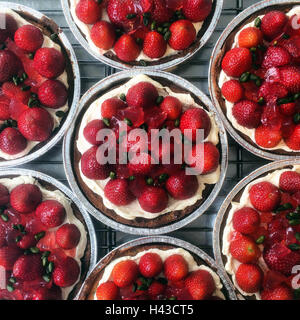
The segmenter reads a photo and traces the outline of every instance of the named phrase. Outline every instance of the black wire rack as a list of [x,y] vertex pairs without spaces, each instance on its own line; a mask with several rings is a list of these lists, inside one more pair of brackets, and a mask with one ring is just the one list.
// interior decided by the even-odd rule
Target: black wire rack
[[[267,162],[251,154],[238,145],[234,140],[229,137],[229,165],[227,175],[222,190],[214,203],[204,215],[191,224],[182,229],[172,233],[171,235],[188,241],[202,249],[212,256],[212,234],[214,221],[219,207],[233,186],[252,171],[261,166]],[[63,29],[73,46],[79,63],[81,75],[82,94],[94,84],[100,80],[118,71],[113,68],[106,66],[89,55],[73,36],[67,25],[61,9],[60,0],[43,1],[37,0],[18,0],[13,1],[9,0],[9,2],[17,2],[39,10],[56,21]],[[221,33],[229,22],[244,9],[259,1],[253,0],[224,0],[222,15],[215,31],[205,47],[191,60],[187,63],[177,68],[174,73],[186,79],[194,84],[209,96],[207,75],[209,62],[212,50]],[[64,171],[62,161],[62,143],[60,142],[44,156],[23,167],[40,171],[54,177],[68,185]],[[98,258],[102,257],[116,246],[135,237],[114,231],[93,219],[98,241]]]

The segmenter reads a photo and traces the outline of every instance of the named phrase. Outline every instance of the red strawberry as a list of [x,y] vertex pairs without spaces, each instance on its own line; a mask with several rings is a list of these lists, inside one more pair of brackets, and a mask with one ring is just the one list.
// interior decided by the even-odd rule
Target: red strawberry
[[259,89],[259,97],[263,97],[267,102],[271,101],[272,102],[276,102],[277,98],[282,98],[288,95],[288,92],[281,84],[277,83],[264,82],[260,88]]
[[250,70],[252,66],[252,58],[250,50],[246,48],[233,48],[226,53],[222,61],[222,68],[225,73],[229,76],[234,77],[239,77],[245,72]]
[[293,59],[293,60],[295,63],[299,63],[300,61],[300,36],[298,35],[296,36],[294,36],[291,38],[280,42],[280,45],[286,49],[289,53]]
[[277,146],[280,142],[282,139],[282,135],[280,130],[275,127],[260,125],[262,126],[257,127],[255,131],[255,140],[258,145],[264,148],[273,148]]
[[157,21],[158,23],[169,22],[173,14],[173,11],[169,8],[166,5],[166,1],[164,0],[153,0],[153,8],[151,12],[151,16],[153,20]]
[[34,236],[33,234],[27,233],[24,236],[23,234],[21,240],[17,242],[17,246],[22,249],[28,249],[36,246],[37,241]]
[[56,231],[56,241],[59,246],[64,249],[68,250],[76,247],[78,244],[80,240],[81,234],[79,230],[76,225],[68,223],[67,223],[63,225]]
[[119,59],[125,62],[130,62],[135,61],[138,57],[140,53],[141,49],[140,48],[133,37],[127,34],[123,34],[118,40],[115,44],[114,49],[114,50],[116,54]]
[[18,127],[23,136],[28,140],[33,141],[43,141],[47,140],[50,136],[52,132],[53,128],[53,119],[49,112],[42,108],[30,108],[25,111],[19,116],[18,123]]
[[265,181],[263,182],[257,183],[252,186],[249,191],[249,194],[250,200],[252,204],[257,210],[265,212],[272,211],[279,205],[280,201],[280,192],[278,188],[270,182]]
[[128,181],[124,179],[114,179],[116,180],[111,180],[105,185],[104,192],[107,199],[114,204],[118,206],[122,206],[127,205],[133,201],[134,200],[134,196],[133,195],[130,191],[128,185]]
[[264,15],[264,16],[261,21],[261,30],[264,36],[267,40],[272,40],[281,34],[284,33],[284,28],[286,25],[288,21],[287,17],[283,12],[279,11],[271,11]]
[[37,289],[35,289],[32,295],[32,300],[62,300],[62,293],[60,288],[55,286],[53,286],[49,289],[41,287]]
[[42,33],[40,29],[32,25],[23,25],[16,31],[14,36],[14,40],[18,47],[28,52],[34,52],[41,47],[44,41],[44,38]]
[[117,115],[117,111],[121,109],[123,109],[127,107],[127,104],[122,100],[118,98],[109,98],[102,103],[101,108],[101,114],[103,118],[107,118],[109,119]]
[[210,298],[216,289],[215,282],[212,276],[208,271],[204,270],[198,270],[193,272],[189,275],[185,281],[186,288],[187,288],[190,294],[194,300],[204,300]]
[[36,51],[34,58],[34,67],[37,72],[44,77],[49,78],[55,78],[62,74],[64,72],[65,66],[65,59],[61,52],[54,48],[41,48]]
[[4,185],[0,184],[0,206],[2,206],[6,205],[9,201],[9,192],[8,190]]
[[140,260],[139,265],[139,270],[140,272],[144,277],[151,278],[158,276],[162,271],[163,267],[163,263],[161,258],[158,254],[149,252],[143,255]]
[[148,290],[148,294],[153,298],[154,301],[155,297],[159,296],[163,294],[166,287],[165,285],[157,281],[155,281],[149,286]]
[[92,147],[83,154],[81,158],[81,168],[82,172],[87,178],[97,180],[105,180],[109,175],[109,166],[106,164],[101,164],[100,161],[101,160],[100,155],[97,154],[98,148],[98,146],[93,146],[95,147]]
[[12,52],[7,50],[0,50],[0,82],[3,82],[11,80],[12,76],[16,75],[20,69],[21,63],[17,56]]
[[180,20],[175,22],[170,26],[170,28],[171,36],[168,43],[175,50],[184,50],[191,46],[191,44],[195,41],[197,34],[193,24],[188,20]]
[[261,294],[261,299],[264,300],[293,300],[293,294],[291,290],[291,289],[284,285],[282,285],[274,289],[267,289],[262,291]]
[[237,260],[242,263],[255,263],[261,255],[260,249],[259,248],[252,239],[246,236],[241,236],[234,240],[230,243],[230,252],[233,258]]
[[195,142],[197,137],[197,130],[202,129],[204,130],[204,139],[209,135],[211,128],[211,122],[207,112],[200,108],[190,108],[184,112],[181,117],[180,122],[180,128],[183,134],[184,134],[184,130],[188,129],[192,130],[192,138],[193,142]]
[[117,113],[117,119],[122,121],[126,121],[127,119],[131,121],[132,125],[133,128],[137,128],[143,124],[144,122],[144,112],[142,108],[138,107],[128,107],[124,109],[119,109]]
[[275,243],[272,247],[268,248],[265,247],[263,255],[264,259],[266,263],[270,269],[275,271],[280,272],[285,275],[288,276],[290,275],[294,266],[300,263],[300,254],[297,253],[292,251],[281,243]]
[[208,0],[185,0],[187,1],[183,1],[183,6],[182,11],[185,17],[190,20],[194,22],[199,22],[205,20],[210,13],[212,8],[212,1]]
[[259,104],[252,101],[246,100],[242,100],[234,105],[232,109],[232,113],[237,122],[242,126],[250,129],[258,127],[261,118],[262,110],[261,106]]
[[27,105],[31,94],[30,91],[24,91],[22,90],[22,86],[17,86],[12,82],[4,82],[2,86],[2,90],[3,94],[12,99],[15,99],[20,102],[26,105]]
[[245,100],[249,100],[257,103],[260,97],[258,96],[258,92],[259,88],[254,82],[250,81],[248,82],[242,83],[242,87],[244,88],[244,92]]
[[76,260],[70,257],[67,257],[66,259],[55,266],[53,273],[53,280],[56,285],[60,287],[67,287],[71,286],[77,281],[80,274],[80,268]]
[[181,114],[182,110],[182,104],[180,100],[175,97],[171,96],[166,96],[163,101],[160,105],[160,107],[167,115],[167,119],[171,120],[175,120],[179,118]]
[[17,279],[25,281],[32,281],[42,276],[42,269],[41,256],[37,254],[32,254],[34,255],[24,255],[18,258],[18,259],[15,263],[13,269],[13,274]]
[[133,260],[125,260],[116,264],[113,269],[111,274],[113,281],[119,288],[123,288],[128,286],[130,285],[137,279],[139,271],[138,266]]
[[255,210],[249,207],[245,207],[235,211],[235,212],[233,216],[233,226],[235,230],[241,233],[246,234],[250,234],[255,232],[258,228],[260,224],[260,218],[259,213]]
[[267,51],[264,57],[263,64],[262,62],[262,67],[268,69],[272,67],[278,67],[287,65],[291,63],[291,56],[288,51],[284,48],[279,46],[270,46]]
[[18,121],[19,118],[23,112],[29,109],[29,107],[21,102],[18,101],[14,98],[10,100],[9,109],[10,118],[11,118],[14,120]]
[[292,131],[284,140],[288,147],[293,150],[300,150],[300,124],[299,124],[295,126]]
[[13,39],[14,34],[18,28],[18,26],[16,20],[9,14],[5,14],[1,13],[0,18],[0,19],[4,19],[1,21],[5,21],[5,28],[1,29],[0,30],[0,42],[3,43],[9,37]]
[[40,190],[36,185],[30,184],[22,184],[17,186],[11,191],[10,196],[10,203],[13,209],[14,209],[19,212],[24,214],[33,212],[42,200],[42,194]]
[[38,97],[40,102],[45,106],[49,108],[55,108],[53,109],[59,108],[65,105],[67,101],[68,95],[67,89],[63,83],[57,80],[47,80],[39,87],[38,92]]
[[263,273],[259,266],[251,264],[241,264],[238,268],[235,274],[237,283],[242,290],[248,293],[255,293],[259,291],[261,287],[263,279]]
[[197,192],[199,186],[198,181],[196,176],[192,175],[186,175],[184,171],[180,171],[180,172],[176,174],[171,176],[167,181],[166,184],[166,188],[168,192],[174,199],[183,200],[190,198]]
[[291,193],[295,193],[298,191],[300,191],[300,175],[298,172],[294,171],[285,171],[287,172],[282,173],[280,177],[279,186],[280,189],[286,192]]
[[97,120],[97,119],[89,122],[84,129],[83,134],[85,138],[90,144],[95,145],[101,145],[102,143],[102,141],[98,141],[97,136],[100,130],[105,129],[107,128],[103,121],[101,120]]
[[292,93],[298,93],[300,90],[300,68],[295,66],[284,66],[286,67],[281,67],[280,70],[281,84],[288,90]]
[[143,192],[138,199],[140,205],[142,209],[148,212],[153,213],[158,213],[162,211],[167,207],[168,201],[168,196],[164,189],[157,187],[148,186]]
[[12,270],[15,262],[22,253],[22,252],[19,248],[14,245],[8,245],[10,246],[5,246],[1,248],[0,249],[0,266],[4,267],[7,270]]
[[262,32],[257,28],[255,27],[246,27],[239,32],[238,39],[239,47],[249,48],[257,47],[262,42],[263,38]]
[[96,293],[97,300],[117,300],[119,296],[119,290],[118,288],[113,281],[108,281],[104,283],[103,283],[97,288]]
[[129,188],[133,195],[137,198],[139,198],[144,191],[147,187],[147,184],[145,180],[145,177],[141,176],[138,176],[133,179],[135,180],[130,180],[129,183]]
[[97,1],[93,0],[80,0],[77,5],[76,8],[76,14],[79,20],[80,20],[86,24],[93,24],[97,22],[101,17],[102,13],[102,9],[100,5]]
[[189,269],[188,263],[186,261],[183,256],[182,256],[178,254],[173,254],[166,259],[164,263],[164,273],[166,278],[170,281],[178,281],[182,280],[188,275]]
[[284,115],[291,116],[295,114],[296,113],[296,109],[297,107],[296,103],[292,102],[291,103],[281,104],[280,107],[280,112]]
[[27,142],[26,140],[17,129],[9,127],[3,130],[0,134],[0,149],[5,153],[10,155],[14,155],[19,153],[23,151],[27,146]]
[[10,103],[11,100],[7,97],[5,95],[1,95],[0,98],[0,120],[8,120],[10,117],[9,107]]
[[148,32],[145,37],[143,47],[143,51],[146,55],[152,59],[154,59],[161,58],[165,53],[167,49],[167,44],[163,36],[159,33],[155,31],[151,31],[153,32]]
[[126,98],[126,100],[129,106],[144,108],[145,109],[154,106],[158,97],[158,92],[155,86],[152,84],[148,82],[139,82],[139,83],[131,87],[128,91]]
[[230,102],[235,103],[241,100],[244,96],[244,89],[240,82],[237,80],[229,80],[224,83],[221,89],[223,97]]
[[55,200],[46,200],[41,203],[36,209],[35,215],[36,213],[36,215],[42,223],[43,225],[49,228],[57,227],[62,224],[66,216],[66,211],[63,205],[57,201]]
[[133,175],[147,175],[150,171],[152,167],[152,158],[149,154],[142,152],[141,154],[135,155],[130,159],[130,163],[128,165],[129,170],[130,170]]
[[160,108],[155,106],[146,110],[145,109],[144,119],[146,124],[147,124],[149,133],[152,129],[154,129],[161,128],[163,124],[167,118],[167,114]]
[[101,49],[106,50],[108,50],[112,48],[115,42],[116,38],[115,30],[113,26],[109,22],[105,21],[97,21],[93,26],[90,32],[90,34],[91,38],[95,45]]

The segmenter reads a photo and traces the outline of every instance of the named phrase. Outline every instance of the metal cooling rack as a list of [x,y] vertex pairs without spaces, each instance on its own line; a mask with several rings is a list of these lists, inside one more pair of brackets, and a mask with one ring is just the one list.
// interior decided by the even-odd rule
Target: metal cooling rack
[[[229,167],[225,182],[222,189],[213,206],[201,217],[193,223],[186,227],[171,234],[172,235],[182,239],[188,241],[202,249],[212,256],[212,233],[214,221],[219,208],[225,197],[236,183],[249,173],[267,162],[251,154],[243,149],[229,137]],[[92,58],[79,44],[70,31],[65,20],[61,9],[60,0],[6,0],[10,2],[17,2],[28,6],[38,10],[56,21],[63,29],[73,46],[79,62],[81,76],[82,94],[94,84],[98,81],[113,73],[118,72],[114,68],[108,67]],[[222,15],[215,31],[205,47],[187,63],[177,68],[174,73],[186,79],[194,84],[209,96],[207,79],[209,59],[214,45],[216,41],[227,24],[241,11],[254,3],[259,2],[256,0],[224,0],[224,5]],[[68,185],[64,171],[62,161],[62,144],[61,142],[51,149],[47,154],[35,161],[23,166],[23,167],[43,172],[59,180]],[[118,245],[134,238],[123,233],[114,231],[93,219],[97,235],[99,253],[99,258],[106,254]]]

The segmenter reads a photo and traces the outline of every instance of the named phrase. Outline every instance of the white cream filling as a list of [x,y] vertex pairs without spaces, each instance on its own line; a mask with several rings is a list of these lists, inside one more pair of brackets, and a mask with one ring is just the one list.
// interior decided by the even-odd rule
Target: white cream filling
[[[240,125],[238,123],[233,115],[232,111],[234,104],[230,102],[225,99],[226,111],[228,120],[231,122],[234,128],[251,138],[251,139],[256,145],[255,134],[255,129],[249,129]],[[270,148],[264,148],[260,146],[258,147],[267,150],[276,150],[281,149],[290,152],[297,152],[289,148],[286,144],[283,139],[279,143],[276,147]],[[241,31],[248,27],[255,27],[255,20],[254,20],[244,26],[236,35],[233,43],[231,48],[238,47],[238,38]],[[233,78],[226,75],[226,73],[221,69],[219,80],[219,88],[222,88],[223,84],[227,81]],[[293,17],[291,16],[300,14],[300,6],[296,6],[285,14],[289,17]],[[260,18],[262,19],[265,16],[261,14]]]
[[[215,281],[216,289],[213,295],[225,300],[225,297],[221,290],[222,290],[223,286],[218,275],[206,265],[201,265],[199,266],[191,254],[187,251],[181,248],[172,249],[168,250],[162,250],[154,248],[140,252],[134,256],[125,256],[114,260],[106,266],[102,277],[99,281],[97,287],[101,284],[110,280],[112,271],[116,264],[122,261],[129,260],[133,260],[138,264],[142,256],[147,253],[154,253],[158,254],[161,258],[163,262],[172,255],[177,254],[181,255],[187,262],[189,267],[189,272],[200,270],[204,270],[210,273]],[[94,300],[97,300],[96,293],[94,294]],[[159,276],[163,276],[162,272]]]
[[[10,155],[0,150],[0,157],[6,160],[11,160],[15,159],[20,158],[28,154],[36,145],[41,142],[35,141],[31,141],[27,140],[27,146],[24,150],[17,154]],[[14,18],[17,23],[18,27],[31,24],[14,11],[8,8],[4,8],[0,7],[0,13],[4,14],[8,14]],[[55,109],[49,108],[44,108],[49,112],[53,119],[54,123],[53,130],[59,126],[62,118],[58,117],[55,113],[59,111],[67,112],[69,107],[67,102],[65,105],[59,108]],[[43,34],[44,40],[42,47],[49,48],[54,48],[61,52],[61,47],[57,44],[52,41],[49,37]],[[55,79],[60,80],[67,88],[69,87],[68,82],[68,78],[67,73],[65,70],[60,76]],[[4,122],[0,121],[0,124]]]
[[[70,0],[70,7],[72,16],[75,23],[84,35],[89,45],[92,49],[95,52],[104,55],[106,52],[111,51],[115,54],[115,52],[113,48],[109,50],[104,50],[97,47],[92,40],[90,35],[90,31],[93,26],[93,25],[86,24],[79,20],[76,14],[76,7],[80,0]],[[162,57],[157,59],[153,59],[149,57],[141,51],[141,52],[137,59],[135,60],[139,61],[141,60],[148,61],[156,61],[172,55],[176,55],[176,54],[181,51],[175,50],[168,45],[167,44],[167,49],[165,53]],[[200,21],[202,22],[193,23],[194,26],[196,31],[197,35],[201,29],[203,25],[204,21]],[[107,10],[102,10],[102,20],[110,22],[110,20],[106,11]]]
[[[69,223],[73,224],[77,226],[79,230],[81,235],[80,240],[76,248],[76,253],[74,257],[81,269],[81,259],[84,255],[85,250],[87,243],[87,237],[85,229],[83,225],[75,216],[71,207],[72,201],[65,196],[61,191],[57,190],[52,191],[48,190],[40,185],[38,181],[34,177],[28,176],[20,176],[15,178],[6,178],[0,179],[0,184],[4,185],[10,192],[17,186],[23,184],[33,184],[38,186],[42,193],[42,201],[49,200],[56,200],[65,207],[66,213],[66,217],[63,224]],[[62,296],[63,300],[67,300],[68,296],[80,279],[80,275],[77,281],[73,285],[62,289]],[[49,229],[49,231],[56,231],[59,227]]]
[[[109,209],[113,210],[122,217],[128,220],[133,220],[137,217],[141,217],[147,219],[153,219],[168,212],[184,209],[195,204],[198,200],[202,199],[202,194],[206,184],[214,184],[219,181],[220,173],[220,164],[216,171],[210,174],[197,176],[199,187],[194,196],[184,201],[176,200],[169,196],[169,200],[167,208],[160,212],[155,214],[147,212],[141,208],[137,199],[125,206],[116,206],[107,199],[104,194],[104,187],[110,179],[102,180],[91,180],[84,176],[81,170],[81,166],[79,161],[80,174],[84,183],[95,193],[102,197],[104,205]],[[121,86],[113,90],[108,92],[93,102],[84,115],[81,122],[79,130],[78,139],[76,143],[78,150],[82,154],[93,146],[84,138],[83,131],[87,124],[92,120],[101,118],[101,106],[103,102],[109,98],[115,97],[119,97],[121,93],[127,94],[128,90],[134,85],[140,82],[145,81],[152,83],[157,88],[159,95],[166,96],[170,95],[179,99],[183,105],[183,110],[186,110],[191,107],[196,107],[201,108],[194,100],[190,94],[175,93],[168,87],[164,87],[159,83],[153,80],[146,75],[140,74]],[[215,145],[219,144],[219,130],[212,113],[207,112],[210,118],[212,127],[209,135],[204,141],[209,141]]]
[[[234,231],[233,224],[233,216],[236,211],[244,207],[249,207],[254,208],[250,200],[249,195],[249,191],[252,186],[258,183],[262,182],[267,181],[278,187],[281,174],[287,171],[295,171],[300,173],[300,165],[296,165],[291,169],[287,169],[277,170],[271,173],[264,177],[255,180],[250,183],[244,190],[240,199],[240,202],[232,202],[231,204],[232,208],[229,212],[223,234],[223,244],[222,253],[227,257],[227,261],[225,267],[226,271],[231,275],[235,286],[244,296],[250,296],[255,295],[256,299],[261,300],[260,291],[253,294],[244,292],[238,285],[236,279],[235,274],[237,270],[241,263],[232,257],[230,250],[230,241],[231,235]],[[258,259],[258,264],[263,271],[267,272],[269,269],[264,260],[262,256]],[[259,245],[261,251],[263,251],[264,245]]]

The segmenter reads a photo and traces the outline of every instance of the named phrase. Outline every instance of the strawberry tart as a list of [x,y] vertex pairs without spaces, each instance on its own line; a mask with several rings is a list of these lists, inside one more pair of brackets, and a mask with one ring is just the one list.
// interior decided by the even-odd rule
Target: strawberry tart
[[199,48],[201,40],[211,23],[216,9],[217,1],[209,0],[109,0],[102,1],[91,0],[69,0],[65,12],[70,9],[72,18],[80,32],[80,36],[84,37],[85,42],[90,48],[92,52],[120,63],[122,67],[141,66],[152,66],[162,64],[195,52]]
[[59,129],[64,122],[73,98],[74,77],[69,56],[57,33],[60,32],[55,23],[45,17],[40,20],[23,11],[19,12],[0,5],[0,17],[5,23],[5,28],[0,30],[0,81],[1,85],[0,102],[0,161],[19,159],[39,149],[47,143]]
[[[208,111],[197,97],[179,87],[162,76],[156,79],[137,72],[131,79],[124,73],[123,82],[99,94],[99,90],[94,98],[85,103],[75,125],[75,131],[73,146],[73,165],[77,181],[86,198],[99,210],[111,219],[124,225],[142,228],[156,228],[168,225],[182,219],[196,210],[203,204],[219,181],[224,168],[221,168],[221,147],[218,127],[213,112]],[[126,164],[122,164],[120,150],[117,155],[115,164],[98,164],[97,151],[101,144],[96,138],[98,132],[102,129],[111,129],[117,150],[124,145],[125,151],[130,160]],[[195,167],[195,162],[190,161],[188,167],[185,160],[192,156],[197,159],[196,148],[193,135],[199,128],[204,130],[204,138],[200,144],[203,148],[204,156],[204,165],[201,174],[187,175],[185,169]],[[152,135],[155,130],[160,133],[163,129],[168,133],[176,128],[179,133],[179,139],[170,140],[166,143],[161,142],[152,150]],[[184,129],[192,129],[192,136],[190,142],[191,148],[187,156],[175,152],[177,144],[182,145]],[[130,138],[130,132],[137,128],[145,135],[147,140],[137,140]],[[125,123],[127,134],[127,140],[120,132],[120,126]],[[163,162],[165,155],[170,149],[170,155],[168,162]],[[180,162],[175,161],[175,155],[180,154]],[[132,156],[132,152],[139,156],[137,160]]]
[[79,209],[59,190],[48,182],[26,175],[19,176],[0,177],[0,203],[1,207],[0,226],[0,300],[57,300],[74,298],[86,275],[90,262],[90,242],[87,238],[87,228]]
[[245,298],[268,300],[287,300],[300,299],[299,290],[299,278],[300,250],[300,165],[294,165],[271,171],[248,184],[235,197],[227,210],[226,219],[222,228],[222,253],[226,271],[231,275],[234,285]]
[[300,10],[300,6],[290,5],[281,5],[269,7],[274,3],[267,1],[261,6],[268,7],[258,11],[256,7],[251,8],[241,18],[237,17],[221,37],[215,49],[214,58],[211,65],[211,92],[216,103],[226,117],[225,121],[230,131],[233,136],[241,136],[242,140],[238,137],[239,142],[254,147],[258,155],[268,154],[268,158],[278,159],[278,155],[291,156],[299,155],[300,149],[300,137],[299,133],[300,125],[300,59],[300,30],[298,26]]
[[141,239],[136,242],[144,243],[138,245],[134,242],[122,246],[116,249],[101,260],[86,280],[78,296],[78,300],[224,300],[229,297],[227,290],[227,286],[224,287],[219,276],[217,267],[211,264],[210,258],[208,261],[206,255],[201,257],[187,249],[169,243],[168,238],[164,238],[157,242],[148,238],[146,242]]

